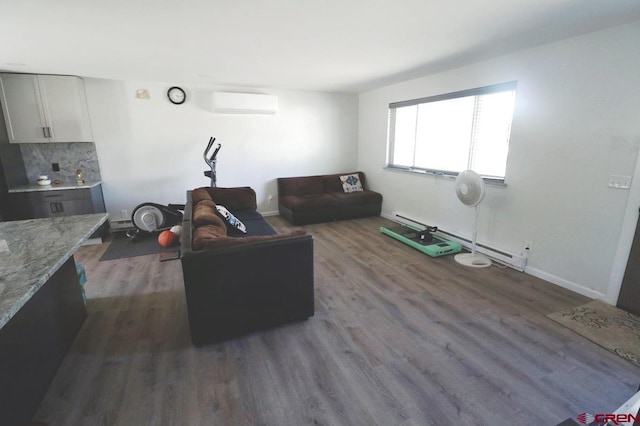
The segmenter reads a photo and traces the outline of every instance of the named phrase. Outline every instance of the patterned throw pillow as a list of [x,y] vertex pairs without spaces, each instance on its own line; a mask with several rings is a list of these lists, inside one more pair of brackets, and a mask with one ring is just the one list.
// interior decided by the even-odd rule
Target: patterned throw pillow
[[363,188],[359,178],[359,174],[352,174],[348,175],[340,176],[340,180],[341,180],[344,192],[347,193],[363,191]]
[[246,226],[231,213],[223,206],[219,205],[216,205],[216,208],[219,214],[224,217],[228,224],[233,227],[246,234],[247,233]]

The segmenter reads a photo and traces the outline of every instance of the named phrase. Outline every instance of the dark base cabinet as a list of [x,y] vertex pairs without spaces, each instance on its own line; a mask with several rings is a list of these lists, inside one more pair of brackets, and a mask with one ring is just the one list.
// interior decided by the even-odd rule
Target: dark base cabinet
[[617,303],[617,307],[634,314],[640,314],[640,216],[636,229],[624,276]]
[[101,185],[100,184],[90,188],[57,190],[37,191],[29,192],[11,193],[10,198],[14,213],[14,220],[41,218],[45,218],[86,214],[101,213],[106,212]]
[[0,331],[0,399],[3,407],[0,411],[0,425],[22,425],[30,422],[47,391],[59,367],[86,318],[86,313],[73,256],[52,276]]

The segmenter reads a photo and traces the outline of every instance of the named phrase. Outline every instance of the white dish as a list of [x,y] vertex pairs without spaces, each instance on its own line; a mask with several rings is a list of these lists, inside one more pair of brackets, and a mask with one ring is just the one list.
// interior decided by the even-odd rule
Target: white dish
[[49,185],[51,184],[51,180],[47,179],[48,180],[39,180],[38,179],[37,184],[43,186]]

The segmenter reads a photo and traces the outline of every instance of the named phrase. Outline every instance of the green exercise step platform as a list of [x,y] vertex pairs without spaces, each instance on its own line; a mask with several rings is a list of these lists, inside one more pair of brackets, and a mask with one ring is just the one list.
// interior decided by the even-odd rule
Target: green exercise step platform
[[[461,244],[453,241],[449,241],[429,233],[427,238],[421,238],[421,230],[403,225],[389,228],[385,227],[380,227],[380,232],[414,248],[432,257],[437,257],[460,252],[462,248]],[[429,237],[432,238],[427,241]]]

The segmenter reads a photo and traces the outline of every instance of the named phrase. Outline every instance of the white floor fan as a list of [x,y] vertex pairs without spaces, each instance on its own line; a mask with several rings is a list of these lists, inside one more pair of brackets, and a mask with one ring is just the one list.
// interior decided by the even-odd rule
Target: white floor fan
[[492,262],[488,257],[481,254],[476,253],[477,221],[478,223],[478,206],[484,198],[485,193],[484,184],[482,177],[472,170],[465,170],[458,175],[455,184],[455,189],[458,199],[465,205],[475,208],[475,218],[472,239],[472,249],[471,253],[463,253],[455,255],[454,259],[459,263],[466,266],[480,268],[491,266]]

